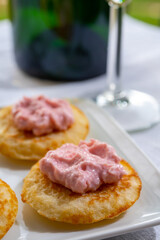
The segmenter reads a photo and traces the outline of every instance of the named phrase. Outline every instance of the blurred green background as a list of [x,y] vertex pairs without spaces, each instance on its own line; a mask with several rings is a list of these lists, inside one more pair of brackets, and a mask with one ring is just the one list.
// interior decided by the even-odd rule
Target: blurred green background
[[148,23],[151,24],[155,25],[160,26],[160,0],[132,0],[132,3],[129,5],[127,10],[128,14],[132,16],[133,17]]
[[[160,26],[160,0],[132,0],[132,3],[128,6],[127,11],[128,14],[133,17],[153,25]],[[0,20],[7,18],[8,18],[7,3],[8,0],[0,0]]]

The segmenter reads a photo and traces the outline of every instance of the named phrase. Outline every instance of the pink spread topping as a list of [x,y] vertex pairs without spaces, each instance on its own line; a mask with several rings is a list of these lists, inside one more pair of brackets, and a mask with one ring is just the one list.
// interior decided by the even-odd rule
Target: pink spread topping
[[81,141],[78,146],[71,144],[65,144],[58,149],[53,151],[49,151],[40,161],[40,170],[53,182],[61,184],[70,189],[74,192],[81,193],[81,194],[90,191],[94,191],[98,189],[103,183],[114,183],[119,181],[125,173],[123,166],[119,163],[120,159],[115,152],[114,148],[107,144],[94,139],[91,139],[88,143],[84,141]]
[[20,130],[32,131],[34,135],[38,136],[50,133],[56,130],[60,131],[61,130],[65,130],[73,124],[74,120],[72,110],[68,102],[64,100],[58,99],[53,99],[51,100],[43,96],[37,96],[39,97],[34,97],[32,98],[28,97],[24,97],[21,101],[14,105],[12,111],[13,120],[17,128]]

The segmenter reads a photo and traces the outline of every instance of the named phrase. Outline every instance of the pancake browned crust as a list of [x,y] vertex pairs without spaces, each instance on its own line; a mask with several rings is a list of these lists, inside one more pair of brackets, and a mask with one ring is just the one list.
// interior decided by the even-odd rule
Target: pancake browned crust
[[69,143],[78,144],[81,139],[85,139],[88,133],[89,128],[89,124],[86,116],[75,106],[71,105],[73,112],[75,121],[72,126],[65,131],[54,132],[43,136],[37,137],[30,133],[18,130],[13,123],[11,111],[12,107],[7,107],[0,110],[0,153],[9,157],[17,159],[26,160],[38,160],[44,156],[48,150],[56,149],[65,143]]
[[18,201],[14,192],[10,187],[10,186],[0,179],[0,239],[4,236],[13,224],[15,220],[17,214],[18,208]]
[[27,203],[35,209],[39,214],[44,216],[52,220],[65,222],[75,224],[86,224],[96,222],[105,219],[109,219],[113,218],[117,216],[126,210],[133,205],[140,195],[141,185],[141,181],[134,169],[129,165],[126,161],[122,160],[121,163],[126,171],[127,174],[123,176],[119,182],[115,184],[106,184],[100,187],[97,191],[88,193],[82,194],[75,193],[61,185],[51,182],[40,170],[39,166],[39,162],[34,165],[31,169],[29,173],[25,178],[21,197],[22,197],[22,201]]

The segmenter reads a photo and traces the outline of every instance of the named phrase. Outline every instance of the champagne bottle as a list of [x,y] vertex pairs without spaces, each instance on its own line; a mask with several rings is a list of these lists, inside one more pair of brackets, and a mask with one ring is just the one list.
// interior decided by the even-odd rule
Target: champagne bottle
[[13,26],[15,57],[18,65],[23,71],[31,75],[44,79],[48,79],[72,81],[81,80],[91,78],[105,73],[106,69],[106,57],[108,36],[109,14],[109,8],[105,0],[23,0],[10,0],[10,6]]

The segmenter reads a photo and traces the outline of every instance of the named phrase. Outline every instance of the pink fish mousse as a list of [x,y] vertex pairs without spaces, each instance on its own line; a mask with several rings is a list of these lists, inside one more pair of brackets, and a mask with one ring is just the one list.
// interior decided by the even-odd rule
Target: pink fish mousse
[[36,97],[23,97],[23,99],[13,106],[12,110],[12,114],[14,123],[19,130],[21,130],[32,131],[35,136],[39,136],[41,135],[48,134],[54,131],[62,131],[67,129],[73,124],[74,120],[72,110],[69,104],[66,100],[58,99],[53,99],[51,100],[43,96],[40,96]]
[[103,183],[107,184],[115,183],[119,181],[125,173],[123,166],[119,163],[120,159],[115,152],[114,148],[107,144],[91,138],[89,142],[81,141],[78,146],[71,144],[65,144],[61,147],[53,151],[49,151],[40,161],[40,168],[41,172],[48,176],[49,179],[55,183],[58,183],[70,189],[74,192],[82,194],[91,191],[96,191]]

